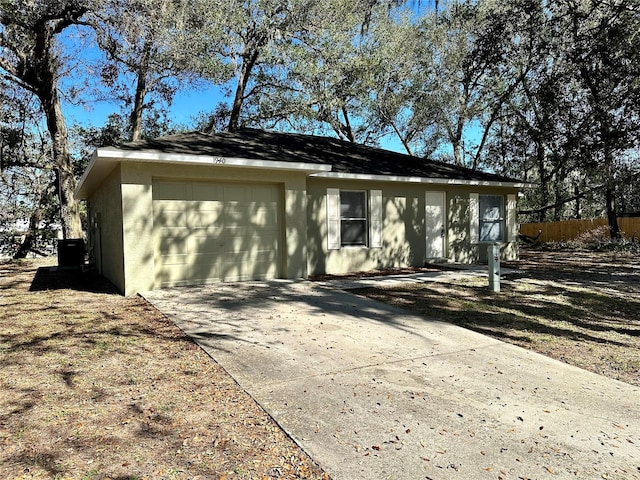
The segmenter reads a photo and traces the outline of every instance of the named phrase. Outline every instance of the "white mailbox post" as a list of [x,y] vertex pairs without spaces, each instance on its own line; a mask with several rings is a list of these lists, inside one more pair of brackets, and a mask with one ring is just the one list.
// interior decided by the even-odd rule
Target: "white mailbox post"
[[495,243],[488,246],[488,264],[489,286],[490,290],[494,292],[500,292],[500,243]]

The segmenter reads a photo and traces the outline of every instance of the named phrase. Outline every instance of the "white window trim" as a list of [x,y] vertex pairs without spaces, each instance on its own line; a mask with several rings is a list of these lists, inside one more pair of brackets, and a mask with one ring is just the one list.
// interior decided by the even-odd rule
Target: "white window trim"
[[383,205],[382,190],[369,190],[369,223],[370,227],[369,248],[382,248],[383,244],[382,239],[382,211]]
[[328,244],[327,246],[328,250],[339,250],[341,247],[340,218],[340,189],[328,188],[326,196],[327,216],[327,236]]
[[[476,222],[478,234],[478,239],[477,243],[482,244],[500,243],[504,243],[506,237],[505,226],[505,202],[504,195],[496,194],[483,194],[478,196],[478,221]],[[479,198],[482,197],[495,197],[500,198],[500,211],[501,215],[499,219],[500,223],[500,230],[502,239],[497,240],[481,240],[479,237],[481,229],[480,226],[481,219],[479,213]]]
[[343,189],[346,191],[357,191],[364,192],[368,198],[368,208],[366,220],[368,224],[368,237],[366,245],[342,245],[341,236],[341,215],[340,210],[341,204],[340,189],[334,188],[327,188],[326,198],[327,216],[327,246],[328,250],[334,250],[354,248],[382,248],[382,190],[359,190]]
[[471,244],[479,244],[479,193],[470,193],[469,198],[469,218],[470,240]]
[[507,194],[506,217],[506,238],[507,242],[515,242],[517,239],[518,230],[517,213],[517,198],[515,194]]
[[[343,217],[340,212],[340,231],[342,231],[342,221],[365,221],[364,233],[365,235],[364,243],[344,244],[341,238],[341,248],[367,248],[369,245],[369,223],[370,225],[369,218],[370,216],[368,211],[369,197],[367,190],[351,189],[341,189],[339,194],[346,193],[355,193],[364,195],[364,217]],[[342,206],[342,198],[340,195],[340,206]]]

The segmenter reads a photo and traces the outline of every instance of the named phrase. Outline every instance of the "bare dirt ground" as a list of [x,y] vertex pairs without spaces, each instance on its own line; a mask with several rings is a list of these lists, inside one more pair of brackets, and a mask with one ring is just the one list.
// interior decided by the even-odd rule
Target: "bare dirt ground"
[[565,362],[617,380],[640,386],[640,259],[635,255],[624,253],[522,249],[520,261],[502,265],[518,271],[502,280],[501,293],[497,294],[489,292],[486,278],[472,279],[446,283],[408,284],[395,287],[358,289],[356,293],[395,305],[432,318],[453,323],[507,342],[513,343]]
[[109,284],[92,274],[54,273],[43,267],[43,260],[0,265],[0,479],[33,479],[37,478],[74,479],[323,479],[328,478],[224,371],[170,322],[141,298],[125,298],[115,293]]

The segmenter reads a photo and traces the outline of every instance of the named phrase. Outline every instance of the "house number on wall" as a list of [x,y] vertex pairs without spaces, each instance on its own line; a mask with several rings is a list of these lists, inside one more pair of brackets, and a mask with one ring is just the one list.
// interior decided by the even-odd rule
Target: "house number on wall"
[[225,164],[226,162],[225,158],[221,157],[214,157],[213,159],[213,163],[218,164]]

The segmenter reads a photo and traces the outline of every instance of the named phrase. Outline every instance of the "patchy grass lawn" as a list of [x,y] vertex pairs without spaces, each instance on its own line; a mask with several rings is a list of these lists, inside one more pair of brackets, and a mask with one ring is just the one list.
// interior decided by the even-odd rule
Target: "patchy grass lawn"
[[41,260],[0,265],[0,479],[69,478],[90,480],[159,478],[174,479],[324,479],[328,478],[224,371],[170,322],[141,298],[125,298],[115,293],[110,285],[89,274],[62,275],[47,273]]
[[640,259],[631,255],[607,253],[524,250],[520,262],[504,265],[519,270],[502,281],[500,295],[489,292],[486,278],[443,283],[408,284],[395,287],[357,289],[356,293],[407,309],[428,317],[452,323],[535,351],[562,361],[621,381],[640,386]]

